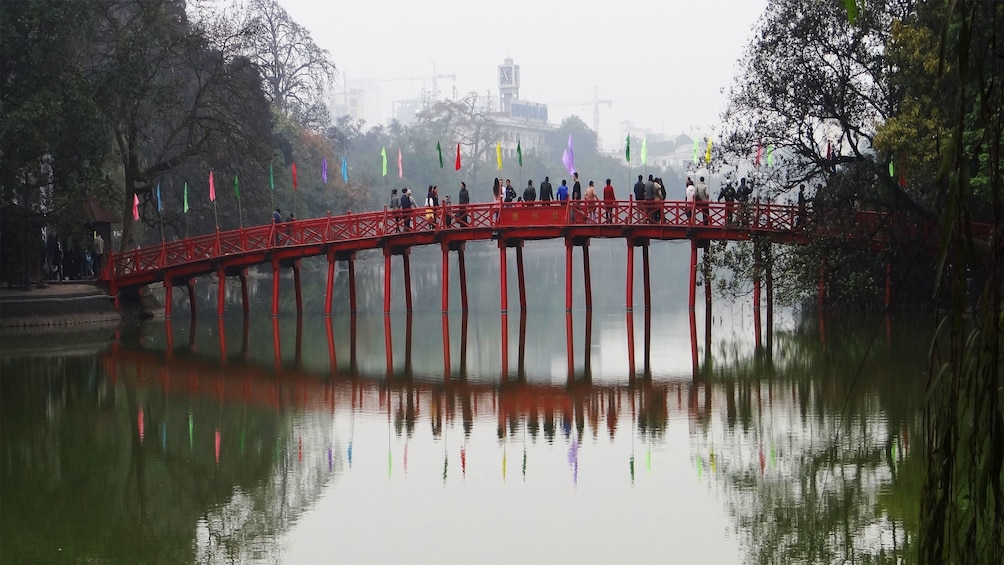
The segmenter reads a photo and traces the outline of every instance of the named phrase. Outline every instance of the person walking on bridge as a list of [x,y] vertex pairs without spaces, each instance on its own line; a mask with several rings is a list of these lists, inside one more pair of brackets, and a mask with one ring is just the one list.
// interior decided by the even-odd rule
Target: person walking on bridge
[[458,195],[458,202],[460,210],[458,214],[458,218],[460,225],[466,227],[468,224],[468,214],[466,209],[470,202],[470,195],[465,182],[461,181],[460,184],[460,189]]

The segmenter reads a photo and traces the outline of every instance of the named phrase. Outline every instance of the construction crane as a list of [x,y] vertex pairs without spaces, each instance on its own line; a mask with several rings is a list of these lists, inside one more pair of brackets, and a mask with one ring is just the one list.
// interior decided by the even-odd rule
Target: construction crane
[[600,99],[598,93],[598,88],[594,86],[594,99],[589,102],[582,102],[564,103],[552,104],[553,106],[560,107],[584,106],[593,105],[593,129],[599,139],[599,109],[601,104],[604,104],[611,108],[612,104],[612,100],[608,99]]
[[353,86],[360,86],[366,84],[371,84],[389,82],[427,81],[431,80],[432,87],[431,94],[431,99],[433,102],[438,101],[440,93],[438,86],[438,79],[451,79],[453,83],[454,96],[456,92],[456,74],[439,74],[436,72],[435,61],[432,61],[432,75],[419,75],[396,77],[385,77],[357,79],[350,80],[344,72],[342,73],[343,81],[343,90],[346,89],[350,81]]

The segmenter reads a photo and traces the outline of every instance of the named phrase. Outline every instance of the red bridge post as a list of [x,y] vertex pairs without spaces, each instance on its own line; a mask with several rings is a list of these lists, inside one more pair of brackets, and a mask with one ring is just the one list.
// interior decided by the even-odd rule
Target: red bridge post
[[[384,249],[384,315],[388,317],[390,313],[391,295],[391,251],[387,246]],[[385,330],[389,332],[389,329]],[[388,366],[388,372],[390,369]]]
[[449,244],[446,242],[441,242],[442,262],[441,304],[441,314],[445,316],[448,314],[449,306]]
[[583,242],[582,251],[584,278],[585,302],[586,310],[588,311],[592,309],[592,301],[590,269],[588,239]]
[[172,316],[172,312],[173,284],[169,277],[165,277],[163,282],[165,289],[165,316],[166,320],[170,320]]
[[197,304],[194,286],[194,279],[189,278],[186,285],[187,287],[188,294],[190,306],[190,310],[193,323],[197,314]]
[[761,347],[761,288],[760,259],[759,246],[754,243],[753,293],[753,311],[755,338],[755,347],[758,351]]
[[463,243],[461,243],[458,252],[458,265],[460,278],[461,292],[461,300],[462,312],[466,313],[468,310],[468,299],[467,292],[464,247]]
[[525,312],[527,308],[525,286],[523,260],[523,242],[519,241],[518,245],[515,247],[517,266],[518,285],[520,305],[521,312]]
[[[634,259],[634,241],[630,236],[627,240],[627,261],[626,284],[626,295],[625,299],[626,303],[626,309],[629,313],[633,311],[633,289]],[[630,334],[629,335],[629,342],[631,341]]]
[[565,242],[566,250],[565,281],[566,287],[565,308],[566,312],[571,312],[573,303],[572,288],[572,278],[573,274],[572,269],[572,260],[573,240],[566,237]]
[[357,311],[355,278],[355,266],[354,261],[355,257],[355,253],[353,252],[347,256],[349,283],[350,313],[355,314]]
[[407,248],[402,251],[404,274],[405,292],[406,312],[411,314],[413,310],[410,266],[410,248]]
[[300,268],[301,259],[296,259],[292,266],[294,276],[296,311],[298,315],[303,314]]
[[272,306],[271,313],[274,318],[278,316],[279,304],[279,284],[280,268],[278,260],[273,256],[271,263],[273,272],[272,297]]
[[324,316],[330,316],[332,311],[333,288],[336,260],[329,251],[327,258],[328,265],[326,282],[325,305]]
[[[500,251],[500,310],[503,314],[507,314],[507,244],[505,239],[501,238],[498,240],[498,244]],[[503,339],[506,339],[504,331],[503,333]]]
[[645,310],[651,310],[650,272],[649,251],[649,246],[647,242],[642,248],[643,274],[643,290],[644,306]]
[[243,314],[248,315],[250,311],[249,308],[249,301],[247,281],[247,268],[241,270],[239,277],[240,282],[241,286],[242,300]]
[[217,267],[218,287],[218,306],[217,311],[218,317],[222,317],[224,313],[225,298],[226,272],[223,267]]

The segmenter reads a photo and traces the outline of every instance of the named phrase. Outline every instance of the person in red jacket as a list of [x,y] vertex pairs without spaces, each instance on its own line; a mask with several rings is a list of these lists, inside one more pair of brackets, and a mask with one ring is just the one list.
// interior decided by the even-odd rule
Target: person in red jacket
[[613,186],[612,188],[611,179],[608,178],[603,189],[603,199],[606,212],[606,223],[612,223],[612,212],[614,207],[614,203],[616,199]]

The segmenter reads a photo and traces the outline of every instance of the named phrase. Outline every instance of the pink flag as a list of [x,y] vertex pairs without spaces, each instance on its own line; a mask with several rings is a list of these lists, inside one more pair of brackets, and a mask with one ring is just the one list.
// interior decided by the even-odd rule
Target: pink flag
[[139,207],[139,202],[138,195],[134,194],[134,200],[133,213],[134,221],[139,221],[140,216],[139,214],[138,205]]
[[213,173],[214,172],[210,171],[209,178],[209,197],[211,201],[215,201],[216,196],[215,191],[215,187],[214,182]]
[[403,178],[403,170],[402,155],[400,147],[399,149],[398,160],[399,178]]

